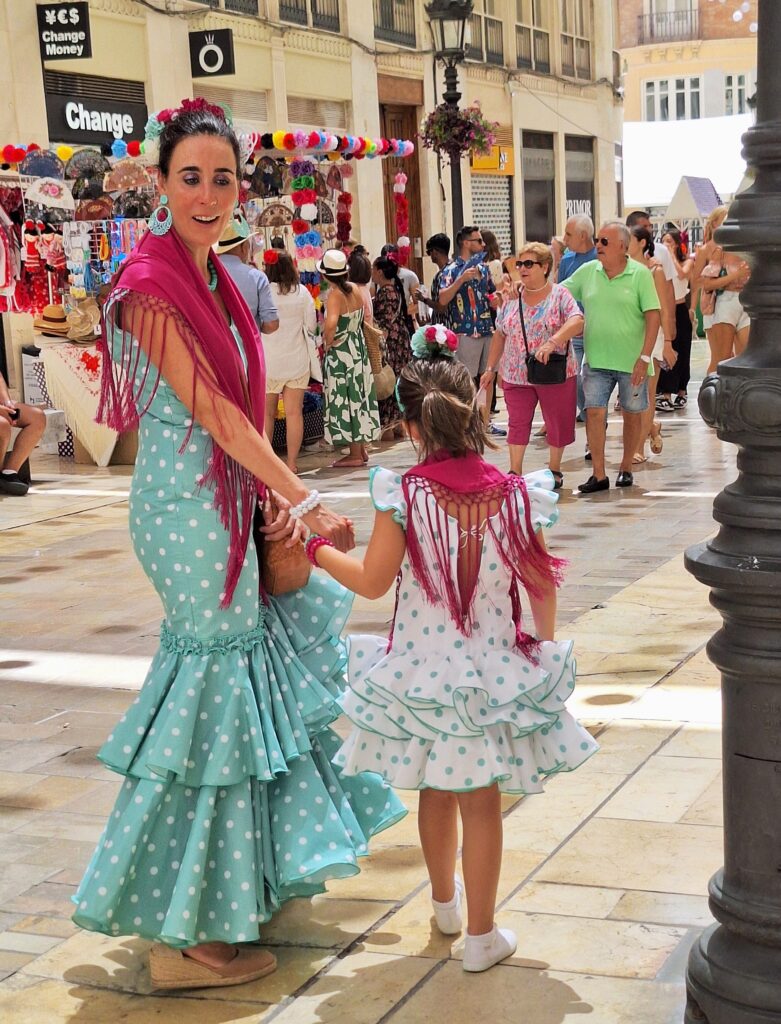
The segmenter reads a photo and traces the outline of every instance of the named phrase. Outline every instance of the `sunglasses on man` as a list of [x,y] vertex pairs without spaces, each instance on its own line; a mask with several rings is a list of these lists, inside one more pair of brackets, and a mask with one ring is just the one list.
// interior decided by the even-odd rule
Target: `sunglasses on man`
[[535,266],[539,266],[542,264],[538,261],[536,261],[529,259],[522,260],[516,260],[515,265],[517,269],[524,268],[529,269]]
[[471,243],[479,243],[477,244],[483,245],[484,243],[483,239],[480,237],[473,237],[466,240]]
[[594,236],[593,241],[595,245],[599,244],[605,247],[609,245],[609,239],[606,237],[600,237]]

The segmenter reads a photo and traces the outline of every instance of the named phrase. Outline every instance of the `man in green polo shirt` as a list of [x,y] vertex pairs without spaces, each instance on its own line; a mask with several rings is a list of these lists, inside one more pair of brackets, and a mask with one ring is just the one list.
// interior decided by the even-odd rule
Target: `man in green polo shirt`
[[616,221],[604,224],[596,237],[597,260],[583,265],[563,283],[583,308],[585,317],[583,379],[588,444],[592,455],[593,475],[577,489],[586,494],[608,489],[610,485],[605,468],[605,445],[607,410],[612,392],[617,384],[623,416],[623,456],[615,485],[621,487],[633,486],[632,459],[639,446],[642,429],[642,414],[648,407],[647,377],[651,366],[651,357],[660,323],[660,305],[651,271],[628,256],[629,231],[623,223]]

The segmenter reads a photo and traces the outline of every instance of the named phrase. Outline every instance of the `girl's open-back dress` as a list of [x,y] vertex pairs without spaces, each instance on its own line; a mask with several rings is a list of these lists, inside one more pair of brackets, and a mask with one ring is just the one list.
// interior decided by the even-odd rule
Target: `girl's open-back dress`
[[[541,793],[545,778],[577,768],[599,748],[595,741],[564,707],[575,686],[576,669],[572,641],[545,641],[531,657],[518,648],[509,595],[511,580],[491,532],[484,531],[471,635],[460,632],[446,605],[428,602],[406,556],[402,565],[392,639],[370,635],[350,636],[349,688],[341,702],[354,727],[334,760],[348,774],[377,770],[397,788],[408,789],[432,788],[453,791],[470,791],[497,783],[503,793]],[[519,518],[536,530],[553,525],[558,517],[552,473],[547,469],[524,476],[528,498],[517,488],[508,499],[519,503]],[[376,510],[389,511],[408,534],[410,517],[400,475],[378,466],[371,471],[370,492]],[[422,487],[415,491],[413,514],[420,532],[437,519],[436,498]],[[447,515],[447,544],[454,576],[462,534],[457,520]],[[433,547],[424,540],[421,547],[427,559],[433,558]],[[528,518],[522,503],[529,501]]]
[[[405,816],[403,805],[376,773],[346,778],[331,763],[340,741],[329,725],[341,712],[337,701],[345,683],[346,652],[340,634],[350,611],[352,596],[337,584],[314,574],[305,589],[260,601],[256,549],[251,539],[231,605],[220,608],[229,543],[209,490],[198,486],[213,441],[162,378],[139,425],[139,450],[130,493],[130,526],[134,551],[164,604],[161,642],[141,691],[99,752],[100,761],[126,779],[76,896],[74,919],[81,927],[110,934],[135,934],[180,948],[208,941],[244,942],[258,939],[260,926],[289,898],[321,893],[326,880],[354,875],[371,836]],[[179,451],[191,425],[193,429],[184,451]]]

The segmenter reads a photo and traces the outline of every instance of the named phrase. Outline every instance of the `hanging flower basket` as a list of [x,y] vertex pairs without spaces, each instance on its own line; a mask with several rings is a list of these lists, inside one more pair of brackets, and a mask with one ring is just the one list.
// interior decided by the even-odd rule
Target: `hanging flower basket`
[[472,152],[487,156],[496,142],[495,132],[499,124],[487,120],[477,105],[462,109],[453,107],[448,104],[441,104],[424,118],[419,135],[422,145],[449,159],[460,159],[465,153]]

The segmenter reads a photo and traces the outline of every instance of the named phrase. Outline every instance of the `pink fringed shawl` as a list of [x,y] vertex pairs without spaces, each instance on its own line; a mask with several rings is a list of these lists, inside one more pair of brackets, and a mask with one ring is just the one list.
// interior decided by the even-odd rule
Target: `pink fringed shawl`
[[[537,597],[550,584],[559,586],[564,562],[548,554],[537,538],[532,523],[529,499],[523,477],[505,475],[473,452],[457,458],[441,451],[406,472],[401,479],[408,512],[407,533],[407,553],[413,573],[430,604],[446,607],[453,621],[463,635],[470,636],[474,625],[475,599],[485,533],[491,535],[504,565],[511,578],[509,591],[517,647],[529,656],[535,650],[536,642],[522,627],[520,588]],[[456,560],[451,558],[449,520],[458,521],[460,542]]]
[[[219,259],[212,259],[217,272],[219,293],[243,342],[246,370],[233,333],[185,245],[173,229],[160,238],[148,231],[113,280],[113,290],[103,310],[101,399],[96,419],[118,431],[133,429],[150,406],[160,381],[160,368],[146,358],[154,340],[155,359],[161,364],[168,329],[179,333],[192,359],[193,389],[193,419],[198,420],[199,411],[223,399],[232,402],[261,434],[264,428],[265,372],[260,340],[254,320],[244,300]],[[252,525],[254,505],[263,485],[214,442],[199,485],[214,488],[214,505],[230,538],[222,607],[229,605],[242,569]],[[139,338],[133,338],[124,325],[131,318],[124,314],[141,312]],[[185,451],[193,428],[192,422],[179,451]],[[150,374],[154,375],[151,388],[146,388]]]

